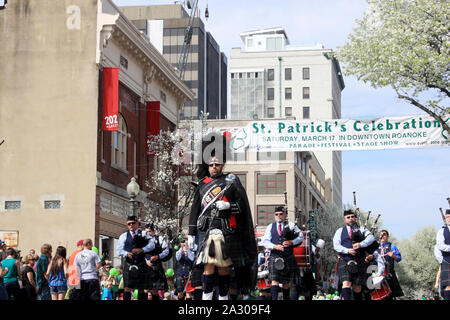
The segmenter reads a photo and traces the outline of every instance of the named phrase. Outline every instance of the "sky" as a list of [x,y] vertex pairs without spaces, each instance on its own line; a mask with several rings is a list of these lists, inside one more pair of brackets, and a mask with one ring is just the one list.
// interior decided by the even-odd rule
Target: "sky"
[[[372,210],[372,215],[380,213],[384,227],[397,239],[410,238],[420,227],[433,225],[436,229],[443,225],[438,208],[450,208],[446,198],[450,196],[450,147],[429,147],[424,148],[354,151],[342,151],[343,205],[353,205],[353,191],[356,191],[357,205],[364,211]],[[251,0],[239,1],[199,0],[199,6],[206,29],[211,33],[224,53],[229,59],[232,47],[244,47],[239,34],[246,31],[275,27],[284,27],[292,46],[304,46],[322,44],[326,48],[335,50],[344,44],[352,30],[356,26],[355,19],[360,19],[368,4],[363,0],[320,0],[316,1],[304,0]],[[344,74],[345,88],[342,93],[342,119],[348,119],[419,115],[425,114],[417,108],[396,98],[395,93],[389,88],[374,89],[353,77]],[[117,6],[132,5],[172,4],[176,1],[157,0],[112,0]],[[205,21],[204,12],[207,4],[210,18]]]

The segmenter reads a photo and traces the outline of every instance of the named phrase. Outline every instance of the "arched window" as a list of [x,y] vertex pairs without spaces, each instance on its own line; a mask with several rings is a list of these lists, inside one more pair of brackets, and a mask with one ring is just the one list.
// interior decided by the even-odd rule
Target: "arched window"
[[112,165],[120,168],[126,170],[127,166],[126,159],[127,161],[127,138],[128,134],[127,129],[127,125],[121,113],[119,116],[118,131],[113,131],[112,134],[112,160],[111,158]]

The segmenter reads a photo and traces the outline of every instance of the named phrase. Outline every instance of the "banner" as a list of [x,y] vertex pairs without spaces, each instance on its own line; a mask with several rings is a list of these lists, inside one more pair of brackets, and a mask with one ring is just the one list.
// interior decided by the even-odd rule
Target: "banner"
[[[285,120],[252,121],[246,127],[223,129],[231,133],[232,138],[230,146],[235,152],[254,151],[272,152],[295,151],[326,151],[349,150],[367,150],[399,148],[411,148],[441,146],[449,146],[450,144],[447,138],[448,134],[442,127],[439,121],[427,116],[410,116],[408,117],[401,117],[365,119],[300,120],[302,121]],[[447,116],[446,121],[450,120],[450,116]]]
[[[156,136],[160,134],[160,101],[148,101],[146,105],[146,135],[147,139],[151,139],[151,136]],[[152,151],[149,147],[150,143],[148,140],[146,144],[147,148],[147,155],[153,155]]]
[[119,103],[119,68],[108,68],[104,67],[103,70],[103,120],[102,119],[103,125],[102,127],[104,131],[118,131],[118,125]]

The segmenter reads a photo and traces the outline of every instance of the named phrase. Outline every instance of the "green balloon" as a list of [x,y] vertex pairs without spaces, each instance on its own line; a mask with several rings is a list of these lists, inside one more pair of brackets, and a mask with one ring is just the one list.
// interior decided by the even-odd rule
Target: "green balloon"
[[331,294],[327,294],[326,298],[329,300],[333,297],[332,296]]
[[138,299],[138,289],[135,289],[133,293],[134,298],[137,299]]
[[92,251],[93,251],[98,254],[99,252],[98,248],[94,246],[93,248],[92,246]]
[[109,275],[112,275],[117,277],[119,273],[118,271],[119,270],[115,268],[111,268],[109,272]]
[[179,234],[178,239],[182,239],[183,237],[184,236],[180,235]]
[[174,273],[174,270],[171,268],[170,268],[166,270],[165,275],[169,277],[172,277]]
[[174,250],[178,250],[179,248],[178,244],[177,246],[176,244],[174,247]]

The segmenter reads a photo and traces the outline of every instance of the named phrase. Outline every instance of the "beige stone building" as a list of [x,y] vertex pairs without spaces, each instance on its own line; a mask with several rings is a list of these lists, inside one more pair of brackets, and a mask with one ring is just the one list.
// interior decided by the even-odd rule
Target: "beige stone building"
[[[65,246],[70,254],[80,238],[92,238],[100,249],[114,257],[115,240],[126,228],[125,222],[129,206],[126,186],[132,177],[136,177],[142,191],[137,200],[146,197],[145,181],[153,167],[154,159],[146,155],[145,148],[146,118],[145,107],[148,101],[158,102],[160,128],[173,128],[177,125],[179,110],[185,101],[194,99],[194,94],[178,77],[174,69],[139,30],[128,20],[110,0],[87,1],[83,0],[15,0],[8,3],[6,9],[0,11],[0,139],[4,143],[0,145],[0,236],[5,235],[18,243],[8,242],[25,252],[33,248],[38,252],[42,243],[50,243],[55,248],[59,245]],[[104,67],[119,67],[119,131],[102,131],[102,71]]]

